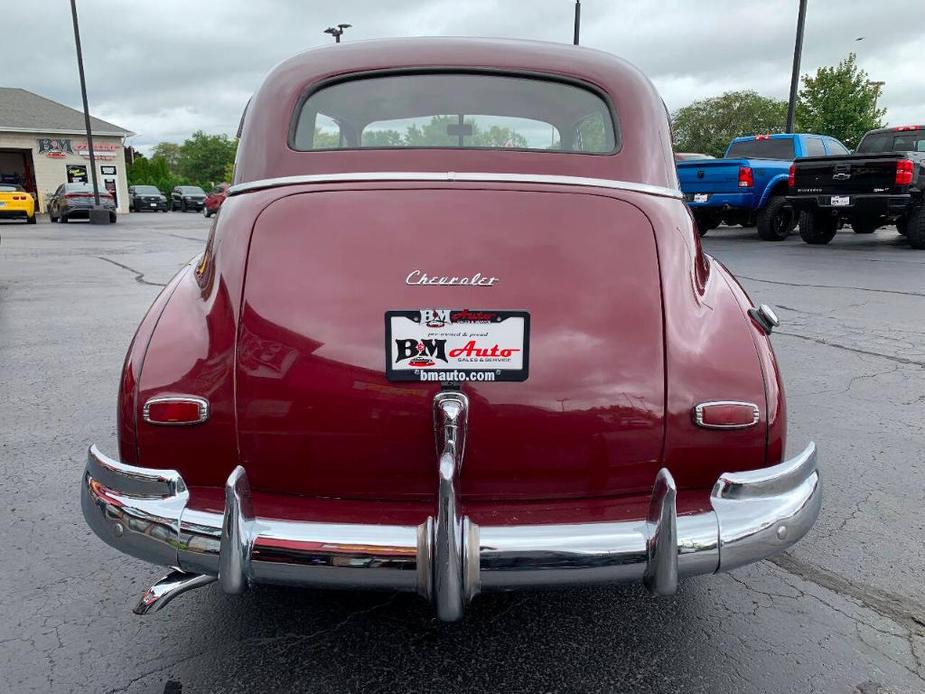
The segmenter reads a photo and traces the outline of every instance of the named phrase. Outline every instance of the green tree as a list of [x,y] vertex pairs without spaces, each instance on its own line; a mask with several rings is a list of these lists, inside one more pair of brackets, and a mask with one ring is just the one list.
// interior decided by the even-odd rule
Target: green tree
[[837,138],[850,148],[855,148],[865,132],[882,126],[885,109],[878,109],[876,104],[881,92],[880,85],[870,83],[867,72],[857,67],[855,54],[851,53],[835,66],[826,66],[819,68],[814,76],[804,75],[796,112],[796,121],[801,131],[823,134]]
[[180,146],[179,173],[183,176],[201,186],[206,187],[224,180],[226,166],[234,161],[238,142],[224,134],[218,135],[209,135],[201,131],[197,131]]
[[676,150],[686,152],[700,152],[720,157],[725,151],[730,141],[737,136],[782,132],[785,126],[787,105],[785,101],[762,96],[753,91],[729,91],[717,97],[700,100],[679,109],[671,117]]
[[152,153],[152,158],[159,158],[164,160],[170,172],[176,174],[179,172],[180,153],[180,145],[172,142],[162,142],[154,146]]

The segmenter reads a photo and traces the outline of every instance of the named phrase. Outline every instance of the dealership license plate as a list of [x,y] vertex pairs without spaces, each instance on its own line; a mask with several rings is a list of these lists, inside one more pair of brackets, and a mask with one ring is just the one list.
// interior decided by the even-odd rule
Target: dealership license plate
[[484,309],[420,309],[387,311],[385,315],[386,349],[386,375],[389,381],[458,382],[525,381],[528,375],[529,339],[530,318],[528,312]]
[[693,202],[698,203],[704,203],[708,202],[709,194],[703,193],[695,193],[693,196]]
[[157,203],[150,203],[150,207],[157,207]]
[[834,207],[844,207],[850,205],[850,196],[831,196],[831,205]]

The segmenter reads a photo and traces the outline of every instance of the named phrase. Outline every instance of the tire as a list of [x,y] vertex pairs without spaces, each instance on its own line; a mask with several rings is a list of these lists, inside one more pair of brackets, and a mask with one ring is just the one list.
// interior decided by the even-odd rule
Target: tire
[[815,215],[810,212],[801,212],[799,219],[799,225],[800,235],[804,242],[811,245],[824,245],[829,243],[834,237],[837,231],[838,226],[838,222],[837,218],[825,215]]
[[880,220],[876,218],[864,217],[858,217],[851,221],[851,227],[856,234],[873,234],[881,224]]
[[772,196],[766,205],[758,214],[756,224],[759,237],[766,241],[781,241],[787,238],[795,226],[795,218],[792,207],[788,204],[784,196]]
[[209,218],[213,215],[212,214],[208,209],[207,207],[203,207],[203,214],[205,218]]
[[33,225],[32,224],[37,224],[36,216],[33,212],[33,215],[28,217],[27,218],[27,224]]
[[68,218],[62,213],[60,217],[59,218],[59,222],[63,224],[69,223],[68,222]]
[[701,237],[705,236],[709,231],[716,228],[722,221],[718,215],[707,212],[695,212],[693,215],[697,228],[698,232]]
[[110,222],[111,224],[115,224],[117,222],[117,218],[116,214],[111,214],[110,217]]
[[905,234],[908,239],[910,244],[914,249],[925,250],[925,204],[923,204],[908,215]]
[[58,222],[58,218],[51,214],[50,210],[49,212],[49,218],[51,223],[56,223]]
[[186,212],[186,204],[185,202],[181,202],[180,205],[180,212]]

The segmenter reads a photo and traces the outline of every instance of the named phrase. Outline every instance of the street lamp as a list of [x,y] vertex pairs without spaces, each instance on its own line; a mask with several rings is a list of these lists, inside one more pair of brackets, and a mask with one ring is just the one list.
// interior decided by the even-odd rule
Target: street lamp
[[336,27],[330,27],[324,30],[324,32],[333,36],[335,40],[335,42],[339,44],[341,41],[341,37],[344,32],[345,28],[349,28],[353,25],[346,23],[337,24]]
[[89,213],[89,224],[110,224],[110,212],[101,206],[91,124],[89,112],[81,45],[80,38],[76,5],[76,0],[71,0],[71,6],[79,75],[85,122],[87,140],[94,197],[94,204]]

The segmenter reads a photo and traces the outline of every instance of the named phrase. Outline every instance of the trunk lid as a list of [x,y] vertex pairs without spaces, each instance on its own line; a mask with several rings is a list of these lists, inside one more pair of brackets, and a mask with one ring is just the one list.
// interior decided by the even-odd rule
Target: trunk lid
[[[523,310],[530,313],[529,376],[524,382],[467,383],[461,387],[471,401],[461,484],[464,499],[545,499],[609,495],[650,490],[662,452],[664,407],[663,328],[658,262],[652,226],[638,207],[612,197],[542,187],[478,189],[474,184],[409,188],[397,183],[395,189],[346,189],[291,194],[267,205],[254,227],[248,259],[236,361],[237,409],[241,458],[255,490],[327,497],[397,499],[432,498],[436,491],[437,465],[431,406],[440,384],[386,380],[385,312],[409,309]],[[497,278],[490,286],[408,284],[405,279],[416,270],[435,276]]]

